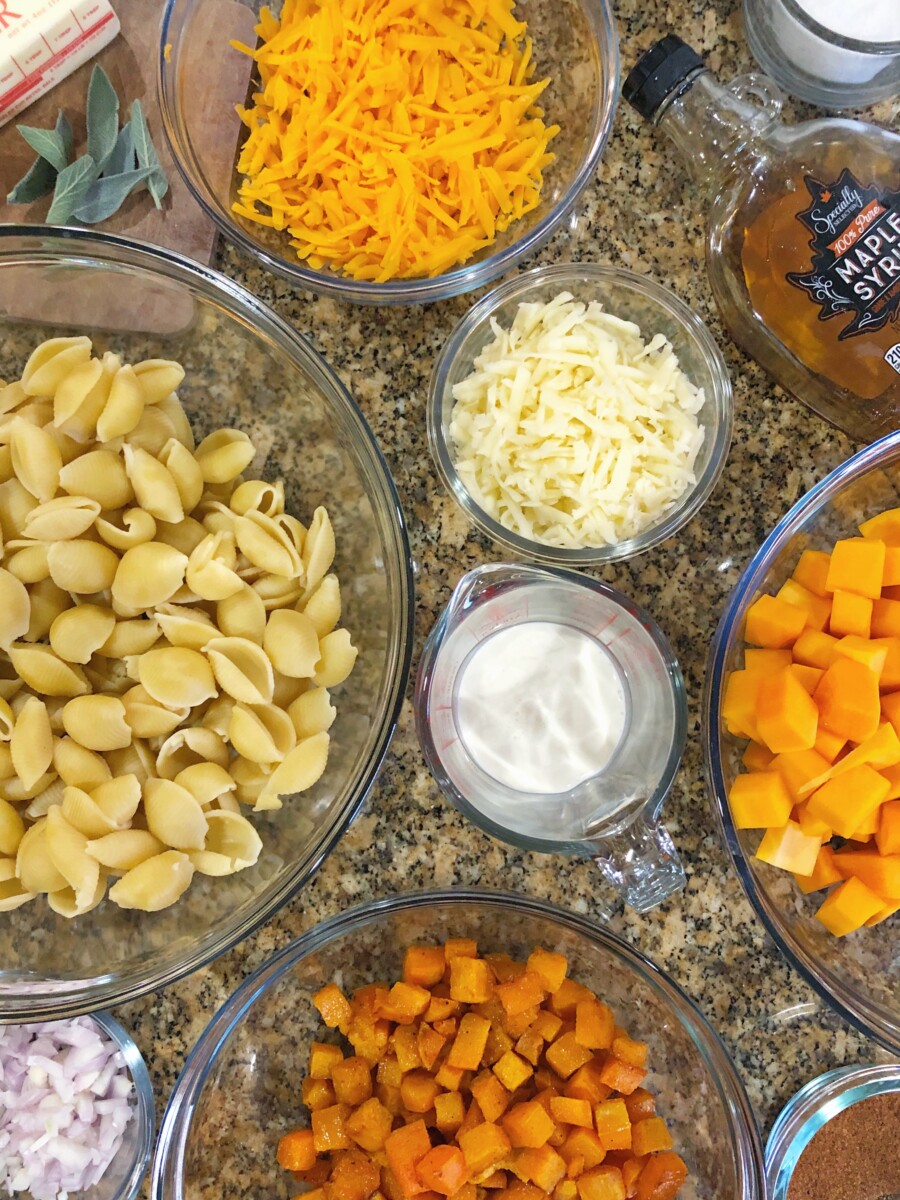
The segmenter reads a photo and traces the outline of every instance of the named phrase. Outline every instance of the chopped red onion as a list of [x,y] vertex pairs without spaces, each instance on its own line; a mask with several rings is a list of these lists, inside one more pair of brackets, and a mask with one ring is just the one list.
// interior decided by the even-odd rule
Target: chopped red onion
[[28,1191],[34,1200],[67,1200],[68,1195],[85,1191],[100,1180],[118,1151],[126,1125],[133,1115],[132,1101],[134,1086],[118,1045],[88,1016],[65,1021],[0,1027],[0,1195]]

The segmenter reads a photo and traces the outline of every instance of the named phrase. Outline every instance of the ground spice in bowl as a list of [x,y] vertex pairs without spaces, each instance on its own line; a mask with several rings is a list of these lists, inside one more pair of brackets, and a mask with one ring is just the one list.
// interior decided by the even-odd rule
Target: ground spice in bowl
[[803,1151],[791,1176],[787,1192],[787,1200],[900,1200],[900,1091],[889,1091],[867,1097],[843,1109],[818,1130]]

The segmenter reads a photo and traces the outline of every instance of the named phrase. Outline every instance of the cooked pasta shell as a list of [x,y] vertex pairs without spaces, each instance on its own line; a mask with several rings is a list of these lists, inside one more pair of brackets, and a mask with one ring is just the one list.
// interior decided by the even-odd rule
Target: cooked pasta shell
[[286,710],[296,698],[312,686],[311,680],[288,677],[275,670],[274,674],[275,684],[273,692],[273,703],[279,707]]
[[242,815],[226,811],[218,811],[207,814],[209,826],[204,849],[190,854],[191,860],[197,870],[204,874],[215,876],[224,876],[247,868],[257,861],[262,850],[262,842],[252,824]]
[[78,594],[91,594],[101,592],[111,587],[119,565],[119,557],[108,547],[96,542],[79,538],[51,543],[47,550],[47,559],[50,576],[54,583],[64,590]]
[[206,537],[208,532],[200,522],[192,517],[186,517],[183,521],[173,524],[160,523],[157,530],[156,540],[174,547],[188,557],[196,547]]
[[335,574],[327,574],[313,591],[302,599],[298,607],[312,622],[320,639],[334,629],[340,620],[342,607],[339,582]]
[[12,763],[11,753],[8,742],[4,742],[0,741],[0,780],[5,780],[14,776],[15,772]]
[[26,787],[20,778],[16,775],[0,781],[0,797],[16,804],[34,799],[51,786],[57,777],[53,771],[49,771],[42,776],[30,787]]
[[133,367],[127,364],[121,366],[113,378],[106,404],[97,422],[97,436],[99,441],[106,442],[129,433],[138,425],[144,410],[145,402],[142,390]]
[[207,643],[206,652],[219,686],[236,700],[250,704],[265,704],[271,702],[274,684],[273,672],[271,662],[261,647],[244,638],[216,638]]
[[18,416],[13,421],[10,445],[13,469],[18,480],[29,493],[40,501],[48,501],[54,496],[58,488],[61,469],[63,465],[60,450],[53,438],[47,431]]
[[0,568],[0,649],[7,650],[12,643],[20,638],[28,631],[31,615],[31,604],[28,591],[22,582],[8,571]]
[[108,449],[96,449],[80,456],[64,466],[60,472],[59,483],[61,489],[70,495],[88,498],[97,502],[103,510],[116,510],[125,506],[134,498],[134,492],[121,456]]
[[[66,820],[60,806],[54,806],[48,812],[46,819],[46,846],[53,865],[66,881],[66,885],[74,891],[77,906],[80,910],[88,904],[95,891],[99,875],[99,864],[85,852],[87,839]],[[55,891],[62,889],[49,889]]]
[[174,436],[179,441],[189,450],[193,452],[195,442],[192,428],[189,420],[180,401],[176,395],[171,394],[157,403],[156,410],[163,413],[167,418],[174,431]]
[[6,565],[9,573],[25,584],[34,584],[49,578],[50,574],[48,548],[48,543],[30,542],[24,539],[17,539],[8,543],[6,547],[7,555]]
[[175,479],[163,464],[144,449],[126,444],[123,451],[126,470],[139,505],[159,521],[178,524],[184,517],[185,513]]
[[220,429],[210,434],[200,443],[195,452],[195,456],[202,470],[204,480],[211,484],[223,484],[234,480],[248,466],[255,456],[255,450],[248,436],[242,431],[234,429]]
[[39,501],[14,477],[0,484],[0,526],[4,540],[8,542],[18,537],[31,511],[36,508]]
[[[5,482],[15,477],[12,466],[11,451],[9,445],[0,445],[0,482]],[[2,549],[2,540],[0,540],[0,549]]]
[[43,342],[33,351],[26,364],[21,377],[21,385],[29,395],[52,396],[65,377],[76,367],[90,359],[92,347],[90,339],[85,336],[49,339]]
[[143,618],[121,620],[117,622],[107,638],[96,651],[101,656],[116,659],[123,659],[127,656],[143,654],[153,646],[160,636],[160,625],[155,617]]
[[184,380],[185,372],[181,364],[174,361],[162,359],[148,359],[134,365],[134,372],[139,381],[145,404],[154,406],[175,391]]
[[0,423],[0,429],[6,432],[2,435],[10,440],[16,419],[20,418],[34,426],[42,428],[48,425],[52,418],[53,407],[51,401],[47,399],[32,399],[28,403],[19,408],[15,413],[11,414]]
[[184,513],[190,513],[199,503],[203,492],[204,482],[200,467],[190,450],[178,438],[169,438],[159,455],[159,460],[168,471],[174,481],[181,500]]
[[202,723],[205,728],[211,729],[222,737],[227,738],[230,726],[231,712],[235,702],[230,696],[220,695],[206,710],[203,716]]
[[241,551],[252,564],[273,575],[292,580],[301,575],[302,567],[300,555],[288,534],[276,519],[252,510],[245,515],[234,518],[234,531],[236,542]]
[[78,891],[70,887],[47,895],[47,900],[49,907],[60,915],[69,919],[83,915],[99,905],[104,898],[107,881],[106,872],[98,868],[97,876],[93,891],[89,892],[85,889]]
[[318,781],[324,772],[327,760],[330,739],[328,733],[322,732],[301,741],[267,779],[256,800],[254,811],[281,808],[281,796],[305,791]]
[[149,830],[129,829],[110,833],[88,841],[85,851],[97,860],[102,866],[114,871],[128,871],[165,850],[164,846]]
[[256,510],[271,518],[284,511],[284,485],[282,480],[271,483],[260,480],[248,480],[238,486],[232,494],[229,506],[236,515],[244,515],[250,510]]
[[208,533],[214,533],[225,532],[233,535],[236,517],[228,505],[221,501],[207,497],[194,509],[194,514],[203,524]]
[[239,590],[219,601],[216,608],[216,622],[221,633],[228,637],[240,637],[261,644],[266,624],[266,612],[263,602],[255,591],[248,585],[242,583]]
[[89,791],[111,778],[110,769],[102,755],[88,749],[70,737],[63,737],[55,742],[53,753],[53,765],[65,785],[76,787]]
[[111,517],[99,518],[95,524],[97,532],[104,542],[119,551],[123,552],[131,548],[151,541],[156,537],[157,523],[154,517],[143,509],[134,507],[126,510],[115,521]]
[[336,710],[330,701],[330,694],[325,687],[316,687],[296,698],[288,708],[288,713],[294,727],[296,737],[300,740],[330,729],[336,716]]
[[54,393],[53,406],[53,421],[56,426],[60,426],[78,413],[103,376],[103,365],[100,359],[91,358],[75,366],[60,382]]
[[263,639],[263,646],[275,669],[284,675],[299,678],[311,678],[315,673],[320,657],[320,645],[313,622],[303,614],[291,609],[278,609],[269,614]]
[[155,458],[159,456],[167,442],[174,438],[178,441],[176,426],[161,405],[144,408],[145,409],[137,426],[125,437],[124,442],[133,447],[142,449]]
[[84,664],[88,663],[93,655],[107,640],[113,632],[116,622],[112,610],[91,604],[83,604],[60,613],[55,619],[49,630],[50,645],[58,656],[66,661]]
[[110,889],[109,898],[122,908],[151,912],[161,910],[175,903],[190,885],[195,870],[187,855],[174,850],[169,850],[145,860],[129,871]]
[[25,825],[16,808],[6,800],[0,799],[0,855],[7,856],[15,856],[25,831]]
[[18,642],[11,645],[8,651],[13,666],[24,683],[39,695],[81,697],[88,689],[88,684],[83,672],[78,667],[63,661],[56,655],[50,646]]
[[141,802],[141,785],[135,773],[119,773],[116,777],[98,785],[91,791],[91,796],[100,811],[118,828],[126,828],[135,816]]
[[165,737],[178,727],[190,715],[190,706],[173,710],[157,703],[141,685],[137,685],[122,694],[122,701],[125,706],[125,718],[136,737],[151,738]]
[[315,510],[304,544],[302,557],[307,588],[312,588],[323,578],[333,563],[336,548],[333,528],[326,509],[320,505]]
[[272,705],[251,706],[239,703],[232,709],[229,738],[236,751],[248,760],[261,763],[281,762],[296,743],[296,737],[291,719],[285,711]]
[[68,703],[63,710],[62,719],[67,734],[87,749],[103,752],[123,748],[131,744],[132,732],[125,719],[125,706],[118,696],[93,694],[79,696]]
[[126,550],[119,562],[111,586],[112,597],[117,603],[134,612],[141,612],[167,602],[183,583],[188,557],[173,547],[158,541],[150,541]]
[[31,586],[29,591],[30,609],[30,618],[28,627],[22,639],[29,642],[37,641],[46,637],[54,619],[72,604],[70,595],[57,586],[49,577]]
[[220,532],[207,535],[191,554],[185,576],[186,585],[203,600],[218,601],[238,592],[246,585],[235,572],[236,554],[233,534],[229,532]]
[[108,752],[106,756],[110,768],[115,776],[132,774],[143,784],[147,779],[155,776],[155,754],[149,747],[146,741],[135,737],[129,746]]
[[101,510],[97,501],[85,497],[67,496],[54,499],[39,505],[28,514],[22,531],[24,537],[40,541],[56,541],[79,537],[93,525]]
[[163,779],[173,779],[182,770],[191,765],[204,762],[211,762],[223,767],[229,763],[229,754],[223,738],[212,730],[202,725],[190,728],[177,730],[166,739],[161,746],[157,755],[156,764],[157,773]]
[[10,911],[35,898],[35,893],[31,893],[25,890],[16,874],[16,862],[12,859],[0,859],[0,912]]
[[174,782],[187,789],[202,807],[206,807],[226,794],[235,791],[236,782],[226,768],[214,762],[205,761],[191,764],[178,772],[174,778]]
[[[235,795],[239,802],[248,805],[254,805],[263,789],[266,785],[275,768],[273,764],[258,764],[245,759],[239,756],[231,762],[230,771],[236,783]],[[282,804],[278,801],[269,807],[280,808]]]
[[139,659],[139,678],[142,685],[153,699],[173,709],[195,706],[216,695],[216,688],[212,668],[202,654],[197,651],[182,647],[173,646],[148,651]]
[[58,891],[68,886],[66,878],[54,865],[47,844],[47,817],[43,817],[26,830],[20,842],[16,857],[16,875],[26,891],[34,893]]
[[22,405],[27,400],[28,395],[20,381],[14,381],[4,385],[0,385],[0,414],[7,414]]
[[52,781],[32,798],[24,810],[25,815],[32,821],[47,815],[50,808],[62,803],[63,795],[66,784],[58,777],[52,777]]
[[12,759],[16,772],[26,789],[30,789],[49,769],[53,756],[53,737],[46,706],[43,701],[33,696],[29,696],[17,716],[10,743]]
[[303,584],[297,579],[290,579],[270,574],[263,574],[250,585],[262,600],[266,611],[293,606],[299,601],[304,593]]
[[210,639],[220,635],[216,626],[203,610],[165,602],[157,607],[155,617],[164,635],[172,645],[198,650],[202,650]]
[[[74,442],[82,445],[95,439],[97,422],[107,402],[113,380],[121,364],[116,355],[106,351],[101,361],[102,370],[92,388],[86,392],[78,388],[78,393],[70,397],[59,398],[59,389],[54,404],[54,418],[57,432],[63,433]],[[69,411],[70,415],[63,417],[63,410]]]
[[357,649],[352,645],[349,632],[345,629],[338,629],[326,635],[319,643],[321,657],[317,665],[313,678],[315,685],[323,687],[332,687],[338,685],[348,677],[352,670],[358,655]]
[[76,787],[67,786],[63,789],[62,812],[69,824],[88,838],[98,838],[117,829],[116,825],[99,807],[94,799],[85,791]]
[[144,812],[149,830],[166,845],[178,850],[199,850],[203,848],[208,826],[207,818],[199,804],[188,790],[167,779],[148,779],[144,786]]

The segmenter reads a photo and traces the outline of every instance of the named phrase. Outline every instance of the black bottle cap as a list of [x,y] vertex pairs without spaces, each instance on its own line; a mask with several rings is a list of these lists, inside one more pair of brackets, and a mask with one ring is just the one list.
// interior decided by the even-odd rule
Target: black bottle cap
[[644,118],[651,119],[661,104],[696,68],[704,66],[703,61],[696,51],[676,35],[667,35],[650,48],[639,60],[626,78],[623,88],[623,97]]

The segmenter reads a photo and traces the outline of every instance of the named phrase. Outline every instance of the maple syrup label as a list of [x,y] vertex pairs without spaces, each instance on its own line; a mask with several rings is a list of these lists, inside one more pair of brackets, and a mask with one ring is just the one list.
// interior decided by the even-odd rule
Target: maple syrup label
[[820,307],[819,320],[842,315],[852,315],[852,319],[838,335],[839,340],[878,330],[900,313],[900,191],[892,192],[877,185],[863,187],[849,169],[845,169],[836,182],[826,184],[809,175],[804,178],[812,203],[796,216],[812,233],[810,244],[813,253],[810,272],[790,272],[786,277],[789,282],[805,291],[810,300]]

